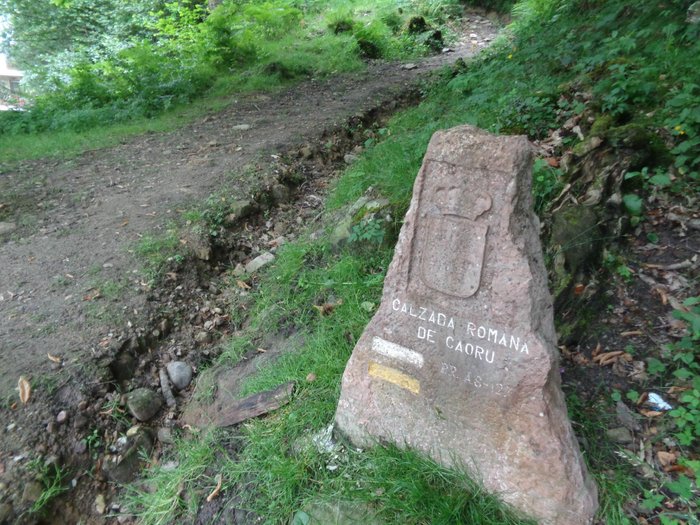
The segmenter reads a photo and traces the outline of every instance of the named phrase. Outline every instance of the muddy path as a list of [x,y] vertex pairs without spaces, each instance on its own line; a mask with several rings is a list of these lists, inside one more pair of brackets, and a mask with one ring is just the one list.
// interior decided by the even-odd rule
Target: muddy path
[[[418,100],[417,87],[430,72],[475,54],[495,37],[496,26],[484,17],[471,15],[463,24],[464,37],[445,53],[410,64],[374,62],[364,72],[321,80],[309,80],[276,94],[238,96],[225,110],[208,115],[173,132],[136,137],[116,147],[88,152],[69,161],[45,160],[26,162],[0,174],[0,287],[0,422],[0,521],[37,521],[27,510],[36,500],[37,487],[27,463],[38,455],[61,465],[78,465],[87,458],[86,448],[118,380],[130,381],[136,370],[119,379],[120,369],[137,368],[137,364],[115,362],[126,350],[149,353],[173,331],[189,334],[166,348],[172,358],[180,358],[192,348],[210,343],[198,326],[225,336],[228,330],[225,313],[217,303],[218,286],[200,282],[201,278],[237,261],[249,261],[268,245],[261,241],[287,233],[305,210],[323,206],[312,183],[285,180],[290,164],[279,159],[299,159],[330,177],[336,168],[328,159],[342,160],[352,147],[352,140],[336,141],[337,131],[367,125],[367,121]],[[204,271],[193,271],[189,282],[153,290],[152,279],[135,253],[152,239],[156,250],[158,241],[184,212],[224,188],[230,199],[257,202],[263,197],[267,206],[279,208],[284,217],[276,230],[261,213],[250,221],[255,230],[233,256],[220,247],[199,257]],[[92,504],[99,485],[109,481],[98,475],[72,478],[64,522],[103,520]],[[157,382],[158,371],[141,363],[141,383],[133,381],[129,388]],[[21,404],[16,387],[21,376],[33,386],[29,403]],[[175,240],[197,252],[199,239],[180,238]],[[198,305],[193,314],[185,315],[190,303]]]

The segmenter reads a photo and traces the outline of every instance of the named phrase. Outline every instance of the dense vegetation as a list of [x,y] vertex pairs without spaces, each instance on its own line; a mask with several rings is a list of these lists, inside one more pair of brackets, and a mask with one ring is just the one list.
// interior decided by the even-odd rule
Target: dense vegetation
[[[244,89],[264,89],[299,78],[360,69],[364,59],[393,58],[420,55],[442,47],[442,34],[432,27],[456,12],[457,2],[393,1],[322,2],[305,0],[224,2],[211,12],[203,1],[152,1],[117,2],[109,0],[40,1],[2,0],[15,29],[7,40],[14,57],[30,72],[26,88],[35,96],[30,112],[0,114],[0,134],[34,133],[49,130],[82,130],[141,117],[151,117],[164,110],[206,95],[225,94]],[[421,17],[422,23],[410,24],[411,17]]]

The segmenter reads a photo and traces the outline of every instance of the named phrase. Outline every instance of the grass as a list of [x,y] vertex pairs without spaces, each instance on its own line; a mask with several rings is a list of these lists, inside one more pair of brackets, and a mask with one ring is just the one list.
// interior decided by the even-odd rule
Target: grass
[[143,262],[145,269],[145,273],[150,281],[154,281],[160,278],[162,274],[171,263],[181,263],[184,259],[185,250],[180,241],[179,232],[179,228],[171,224],[164,234],[144,235],[134,247],[134,254]]
[[215,433],[209,433],[192,440],[177,441],[176,454],[174,458],[178,463],[177,470],[169,470],[156,466],[148,468],[148,485],[152,490],[141,490],[137,487],[129,487],[126,496],[132,507],[146,510],[134,513],[144,525],[163,525],[172,522],[173,517],[184,511],[194,512],[203,498],[198,492],[205,487],[215,488],[214,476],[207,473],[215,463],[220,468],[228,466],[225,452],[220,445],[220,436]]
[[34,472],[36,478],[42,487],[42,491],[38,499],[32,505],[29,510],[29,513],[36,516],[43,516],[47,514],[51,502],[57,497],[68,489],[64,484],[66,473],[61,468],[54,464],[46,464],[41,457],[40,457],[28,463],[27,468]]
[[47,157],[55,157],[69,159],[87,151],[114,146],[123,142],[148,133],[159,133],[177,129],[207,114],[224,108],[231,102],[230,97],[214,96],[207,99],[180,106],[166,113],[148,118],[133,119],[127,122],[101,126],[85,130],[55,130],[32,134],[0,134],[0,174],[13,168],[18,162]]

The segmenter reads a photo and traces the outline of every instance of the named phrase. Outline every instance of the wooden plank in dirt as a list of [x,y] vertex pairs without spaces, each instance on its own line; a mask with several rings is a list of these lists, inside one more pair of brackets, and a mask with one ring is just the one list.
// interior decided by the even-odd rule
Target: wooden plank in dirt
[[266,414],[283,406],[290,402],[294,386],[294,382],[289,382],[279,386],[275,389],[254,394],[243,399],[235,401],[220,413],[217,418],[216,425],[220,427],[224,427],[234,425],[249,419]]

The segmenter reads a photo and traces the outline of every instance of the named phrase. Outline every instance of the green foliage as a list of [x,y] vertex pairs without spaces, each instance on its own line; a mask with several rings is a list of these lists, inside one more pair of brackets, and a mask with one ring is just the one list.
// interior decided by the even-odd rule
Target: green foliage
[[543,159],[536,159],[533,168],[533,183],[534,209],[537,214],[541,213],[563,188],[561,171],[552,167]]
[[381,220],[372,219],[374,220],[364,221],[357,224],[352,227],[351,234],[347,240],[351,243],[356,243],[364,241],[375,244],[381,244],[384,240],[384,228]]
[[32,505],[29,512],[36,515],[41,516],[45,515],[48,510],[50,503],[58,496],[67,490],[67,486],[63,485],[66,474],[60,467],[53,463],[49,464],[45,463],[41,457],[37,457],[28,463],[27,467],[34,475],[37,480],[42,486],[43,489],[39,497]]
[[[28,27],[37,22],[51,28],[54,21],[45,18],[53,14],[69,28],[60,44],[43,50],[45,59],[24,62],[30,69],[29,80],[37,94],[29,111],[0,113],[0,135],[63,130],[83,131],[107,124],[152,116],[201,97],[212,90],[217,94],[244,89],[270,88],[298,78],[360,68],[363,58],[395,58],[427,53],[432,44],[421,35],[412,35],[402,30],[403,22],[413,10],[429,9],[435,11],[434,22],[446,19],[444,7],[457,2],[414,1],[399,11],[390,0],[342,2],[342,10],[337,2],[308,2],[291,0],[224,2],[210,14],[203,2],[176,1],[151,3],[140,0],[113,8],[114,0],[76,0],[61,7],[50,5],[44,12],[24,0],[1,0],[20,7],[11,16],[17,23],[15,37],[31,33]],[[94,23],[80,39],[75,26],[85,16],[91,16]],[[26,49],[21,38],[16,49]],[[144,4],[154,8],[144,13]],[[36,71],[31,68],[31,64],[40,64]]]

